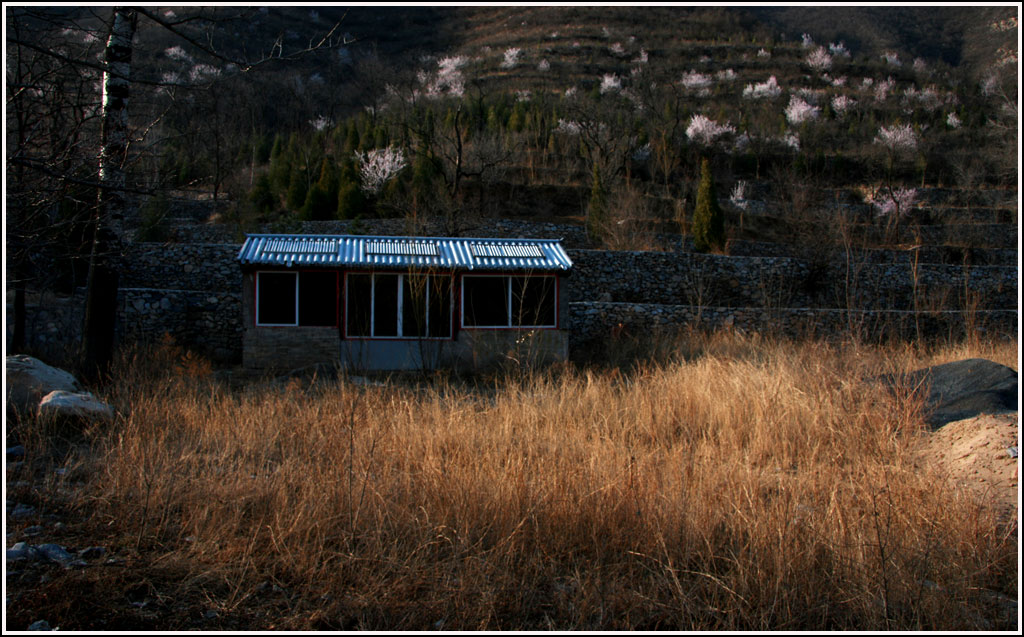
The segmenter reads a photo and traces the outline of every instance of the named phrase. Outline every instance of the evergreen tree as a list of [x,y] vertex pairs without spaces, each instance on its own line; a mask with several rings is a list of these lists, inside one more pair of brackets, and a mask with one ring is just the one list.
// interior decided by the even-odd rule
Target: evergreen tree
[[605,221],[607,216],[607,195],[596,164],[593,170],[591,194],[588,206],[587,223],[587,229],[589,236],[593,239],[599,238],[603,235]]
[[724,216],[715,194],[715,188],[709,161],[705,158],[701,163],[701,174],[693,220],[693,226],[692,230],[695,249],[699,252],[706,252],[712,249],[720,250],[724,247],[725,239]]
[[318,182],[309,189],[301,210],[301,215],[304,220],[327,220],[333,218],[336,211],[337,202],[337,198],[332,198],[327,190]]
[[328,157],[324,157],[321,162],[319,181],[310,188],[303,206],[303,217],[308,220],[327,220],[335,218],[339,199],[339,178],[333,161]]
[[293,210],[299,210],[304,206],[307,194],[308,186],[304,171],[301,167],[293,166],[290,172],[286,201],[289,208]]
[[350,155],[342,161],[340,169],[336,216],[340,219],[354,219],[364,214],[367,204],[365,196],[361,188],[356,169]]
[[276,201],[272,191],[271,181],[268,175],[264,173],[259,175],[256,180],[253,189],[250,194],[250,199],[256,212],[261,214],[271,212],[276,208]]

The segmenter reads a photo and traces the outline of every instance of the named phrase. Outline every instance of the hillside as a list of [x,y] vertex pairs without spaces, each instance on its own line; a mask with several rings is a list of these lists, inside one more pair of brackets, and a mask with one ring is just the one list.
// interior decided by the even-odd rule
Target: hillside
[[[709,158],[730,241],[781,244],[774,252],[831,246],[1011,249],[1018,244],[1017,7],[460,7],[228,7],[150,8],[134,39],[132,125],[137,133],[128,176],[138,207],[132,219],[137,239],[174,237],[177,225],[199,221],[226,224],[235,233],[271,224],[286,228],[305,220],[406,218],[414,229],[438,222],[442,231],[459,235],[477,218],[515,218],[585,225],[593,247],[666,249],[691,232],[701,158]],[[41,93],[21,92],[12,99],[8,123],[9,157],[19,157],[19,170],[8,169],[18,264],[60,260],[58,282],[39,280],[25,264],[17,267],[43,287],[84,281],[85,229],[95,199],[81,175],[92,170],[98,127],[77,96],[94,101],[95,69],[86,62],[100,55],[108,9],[8,8],[8,50],[17,54],[25,84],[54,82],[37,45],[60,43],[66,59],[82,59],[82,67]],[[388,149],[397,161],[375,186],[367,182],[371,157]],[[45,129],[33,123],[33,113],[54,113]],[[209,209],[196,212],[196,201],[209,201]]]

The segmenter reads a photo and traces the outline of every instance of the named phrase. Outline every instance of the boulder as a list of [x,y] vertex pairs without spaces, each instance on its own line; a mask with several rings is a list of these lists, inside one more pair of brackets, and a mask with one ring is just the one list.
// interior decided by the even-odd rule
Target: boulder
[[985,359],[973,358],[925,368],[909,374],[905,381],[911,387],[920,387],[925,393],[925,420],[933,430],[946,424],[983,414],[997,414],[1018,411],[1018,373],[1011,368]]
[[8,406],[23,412],[31,413],[36,411],[41,399],[53,391],[77,392],[83,390],[77,380],[68,372],[48,365],[32,357],[24,355],[12,355],[6,357],[5,367],[7,388],[5,397]]
[[88,392],[71,392],[58,390],[49,393],[40,401],[37,414],[39,418],[56,419],[70,419],[91,422],[111,422],[115,416],[112,408],[98,399],[92,394]]

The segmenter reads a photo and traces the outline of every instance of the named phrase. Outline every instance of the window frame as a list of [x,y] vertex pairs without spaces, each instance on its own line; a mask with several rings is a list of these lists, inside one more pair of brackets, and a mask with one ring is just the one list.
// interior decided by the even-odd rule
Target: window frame
[[[253,282],[253,322],[256,327],[309,327],[329,329],[337,329],[340,318],[339,297],[339,280],[337,271],[323,270],[301,269],[303,270],[259,270],[255,271]],[[330,272],[335,275],[334,296],[334,323],[330,325],[320,325],[314,326],[302,325],[300,311],[301,277],[302,272]],[[260,322],[260,302],[261,288],[259,280],[261,274],[290,275],[294,276],[294,323],[268,323]]]
[[[560,283],[560,277],[552,273],[537,274],[507,273],[467,273],[460,276],[459,295],[459,302],[460,306],[459,319],[460,329],[475,330],[559,330]],[[503,278],[507,281],[505,285],[507,295],[508,321],[507,325],[466,325],[465,301],[466,303],[465,284],[466,278]],[[553,279],[554,285],[552,289],[554,295],[553,304],[554,323],[548,325],[517,325],[513,323],[512,318],[515,313],[515,307],[513,294],[512,278],[540,278]]]
[[[341,336],[346,340],[401,341],[414,341],[421,340],[442,341],[455,339],[455,289],[453,273],[422,272],[374,271],[348,270],[344,272],[343,296],[344,302],[342,306],[344,328]],[[425,316],[426,324],[424,328],[427,334],[406,336],[403,332],[405,301],[405,284],[406,276],[419,277],[427,277],[425,288],[427,292],[423,302],[426,311]],[[369,276],[371,280],[370,290],[369,335],[354,335],[349,333],[348,318],[350,314],[349,275]],[[397,335],[376,336],[376,297],[378,276],[397,276],[397,302],[395,316],[397,327]],[[448,304],[446,310],[448,327],[446,336],[430,336],[430,297],[432,286],[431,278],[448,279],[449,285]]]

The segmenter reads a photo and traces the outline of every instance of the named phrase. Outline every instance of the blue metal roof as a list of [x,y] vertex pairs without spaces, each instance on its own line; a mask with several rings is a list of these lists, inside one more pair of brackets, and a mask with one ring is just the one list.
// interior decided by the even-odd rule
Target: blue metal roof
[[244,265],[310,266],[373,269],[403,269],[412,268],[466,270],[569,270],[573,263],[557,239],[504,239],[301,234],[253,234],[247,236],[237,258]]

